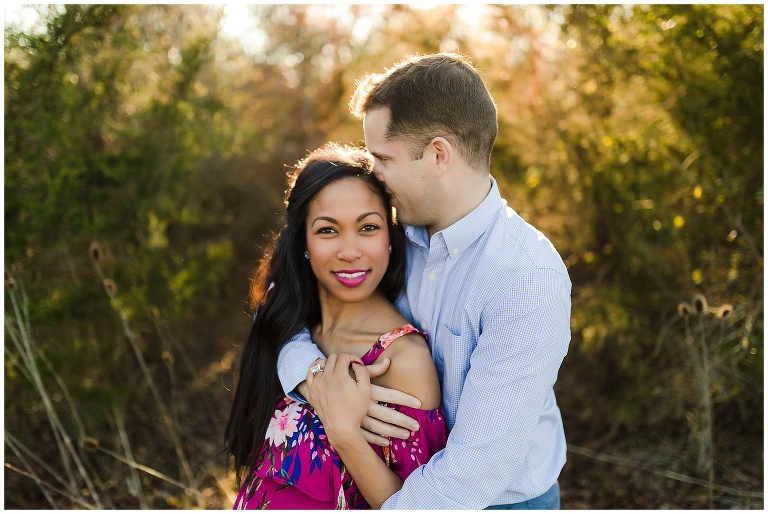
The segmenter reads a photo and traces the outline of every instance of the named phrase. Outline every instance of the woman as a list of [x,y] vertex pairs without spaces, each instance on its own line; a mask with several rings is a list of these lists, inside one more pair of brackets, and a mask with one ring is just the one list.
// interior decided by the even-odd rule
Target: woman
[[[329,441],[323,426],[311,406],[284,397],[276,372],[278,353],[285,342],[304,327],[309,327],[314,341],[324,354],[354,354],[356,363],[367,365],[388,357],[391,363],[386,373],[372,383],[397,388],[420,399],[423,410],[395,407],[419,421],[421,429],[414,431],[408,440],[393,440],[388,448],[372,447],[400,480],[446,445],[447,430],[441,409],[438,377],[423,334],[409,324],[392,303],[404,288],[405,244],[403,229],[394,222],[385,190],[370,172],[372,161],[370,155],[354,147],[330,143],[313,152],[297,164],[286,195],[286,221],[260,265],[251,293],[257,315],[242,355],[234,400],[225,434],[228,450],[233,456],[240,491],[234,508],[306,509],[369,508]],[[319,365],[313,373],[323,372]]]

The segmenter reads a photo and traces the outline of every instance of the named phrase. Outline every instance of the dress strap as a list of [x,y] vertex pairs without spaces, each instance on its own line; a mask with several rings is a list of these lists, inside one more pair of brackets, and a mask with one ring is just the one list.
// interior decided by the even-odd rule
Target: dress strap
[[370,364],[394,341],[400,337],[412,333],[417,333],[423,336],[428,342],[428,335],[410,324],[406,324],[380,336],[369,352],[362,359],[365,365]]

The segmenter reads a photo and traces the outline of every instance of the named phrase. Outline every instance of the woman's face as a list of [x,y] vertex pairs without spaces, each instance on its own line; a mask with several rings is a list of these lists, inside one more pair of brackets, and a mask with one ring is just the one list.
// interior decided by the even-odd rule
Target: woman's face
[[306,241],[310,264],[316,277],[321,301],[358,302],[367,298],[376,290],[386,271],[389,261],[389,237],[387,221],[387,211],[381,199],[362,179],[348,178],[334,182],[323,188],[310,204],[306,221]]

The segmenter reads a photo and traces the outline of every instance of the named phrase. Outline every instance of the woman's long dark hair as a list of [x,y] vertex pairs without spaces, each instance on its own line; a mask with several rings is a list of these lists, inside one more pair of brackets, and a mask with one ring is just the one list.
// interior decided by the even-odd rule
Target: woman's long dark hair
[[[363,181],[379,196],[389,213],[388,195],[371,172],[372,157],[357,147],[329,142],[298,163],[289,178],[285,201],[285,223],[264,255],[256,272],[251,289],[251,306],[257,314],[242,353],[232,407],[225,432],[227,451],[233,457],[238,486],[250,471],[262,452],[266,432],[277,402],[284,394],[277,375],[278,355],[283,345],[303,328],[310,328],[322,320],[316,278],[304,254],[306,247],[306,219],[311,202],[324,187],[338,180],[355,177]],[[388,299],[394,302],[405,286],[405,240],[403,230],[389,215],[387,221],[392,251],[388,267],[379,286]]]

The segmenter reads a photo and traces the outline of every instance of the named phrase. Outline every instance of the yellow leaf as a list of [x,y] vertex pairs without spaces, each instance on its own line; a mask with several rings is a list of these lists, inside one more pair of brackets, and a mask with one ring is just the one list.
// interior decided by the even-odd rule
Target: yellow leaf
[[693,282],[697,285],[701,284],[703,281],[703,273],[701,269],[696,269],[692,271],[691,276]]

